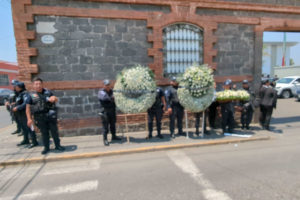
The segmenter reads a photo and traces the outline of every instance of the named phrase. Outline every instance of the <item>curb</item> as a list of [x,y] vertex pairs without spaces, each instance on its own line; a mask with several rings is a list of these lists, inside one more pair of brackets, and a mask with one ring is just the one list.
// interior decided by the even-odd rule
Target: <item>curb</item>
[[35,163],[44,163],[56,161],[68,160],[77,159],[90,158],[110,156],[137,153],[150,152],[168,150],[183,148],[187,148],[204,146],[215,145],[235,143],[249,142],[254,141],[270,140],[272,138],[269,136],[263,136],[261,137],[248,138],[238,139],[231,139],[215,141],[208,141],[196,143],[188,144],[163,145],[157,146],[144,147],[131,149],[122,150],[118,150],[105,152],[98,152],[84,153],[72,155],[67,155],[51,157],[38,157],[26,159],[12,160],[8,161],[0,162],[0,167],[10,166],[17,165],[23,165]]

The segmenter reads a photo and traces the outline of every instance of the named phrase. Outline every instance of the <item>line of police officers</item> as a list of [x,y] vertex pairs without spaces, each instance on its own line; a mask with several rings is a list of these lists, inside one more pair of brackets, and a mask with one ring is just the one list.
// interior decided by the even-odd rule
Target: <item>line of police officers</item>
[[[38,144],[34,130],[33,123],[38,127],[41,132],[44,148],[41,154],[46,154],[50,151],[49,136],[49,131],[54,141],[56,150],[62,151],[65,149],[60,144],[57,123],[57,108],[55,104],[58,99],[50,90],[43,88],[43,80],[37,77],[33,81],[33,90],[35,91],[28,93],[23,82],[13,81],[15,95],[11,97],[10,101],[6,103],[8,109],[14,113],[14,117],[23,134],[23,141],[17,145],[26,145],[30,148],[37,146]],[[269,82],[265,81],[259,91],[257,99],[252,90],[250,90],[248,80],[243,80],[243,89],[250,94],[250,100],[236,103],[231,101],[227,102],[217,102],[215,98],[210,106],[207,110],[205,116],[208,112],[210,127],[215,129],[215,120],[218,106],[221,106],[222,122],[222,128],[223,134],[227,132],[233,133],[234,125],[234,116],[235,108],[239,106],[241,113],[241,119],[242,129],[248,129],[251,122],[255,106],[260,106],[261,113],[260,118],[260,122],[263,128],[269,130],[269,125],[273,109],[276,108],[277,94],[275,89],[271,87]],[[153,119],[156,118],[157,133],[157,137],[162,139],[161,128],[161,122],[163,115],[165,109],[169,115],[170,123],[170,136],[175,139],[175,120],[177,120],[178,135],[184,135],[182,124],[184,113],[184,107],[180,104],[177,93],[178,87],[178,83],[175,77],[171,77],[171,85],[164,93],[161,88],[157,88],[156,93],[156,100],[152,107],[148,109],[148,134],[147,139],[151,139],[153,130]],[[103,130],[103,139],[104,145],[109,146],[107,135],[110,129],[112,136],[112,140],[122,140],[116,134],[116,105],[114,100],[113,91],[109,80],[104,80],[104,88],[100,89],[98,93],[98,97],[100,104],[100,115],[102,120]],[[196,122],[195,124],[196,130],[196,135],[199,135],[199,124],[201,113],[195,113]],[[229,79],[225,81],[223,86],[224,90],[232,90],[232,81]],[[204,134],[210,134],[206,129],[206,117],[204,117]],[[29,135],[31,139],[31,145],[29,142]]]
[[[23,141],[18,144],[18,146],[27,145],[29,149],[38,145],[34,128],[33,123],[37,126],[41,132],[44,148],[41,154],[46,154],[50,151],[49,136],[50,131],[54,141],[56,150],[63,151],[64,147],[61,146],[58,134],[57,121],[57,109],[55,105],[57,99],[50,90],[43,88],[43,81],[39,78],[35,78],[32,83],[34,91],[28,92],[25,87],[24,83],[14,80],[11,82],[14,87],[14,95],[11,96],[9,102],[6,103],[8,110],[13,112],[14,119],[19,126],[22,131],[23,135]],[[29,135],[31,140],[31,145],[29,139]]]
[[[223,134],[228,132],[233,134],[234,130],[234,113],[236,108],[241,111],[241,119],[242,129],[246,129],[249,130],[255,108],[255,101],[258,101],[258,106],[260,106],[262,111],[261,114],[261,120],[264,128],[269,129],[271,109],[267,106],[265,106],[265,102],[274,100],[264,100],[268,97],[270,92],[276,96],[276,91],[270,89],[266,89],[266,86],[263,86],[257,98],[255,94],[249,87],[249,82],[245,79],[242,83],[242,88],[250,94],[250,101],[235,102],[231,101],[225,102],[217,102],[215,96],[212,103],[205,112],[204,125],[204,134],[210,134],[206,129],[206,116],[208,115],[209,123],[211,128],[215,129],[215,120],[218,106],[221,106],[221,112],[222,122],[221,122]],[[157,88],[156,93],[156,100],[152,107],[148,109],[148,135],[145,139],[151,139],[153,136],[153,121],[156,117],[157,137],[162,139],[164,137],[161,133],[161,123],[164,112],[166,110],[169,116],[170,122],[170,136],[175,139],[175,120],[177,120],[178,135],[184,135],[182,124],[184,113],[184,107],[180,104],[177,93],[178,87],[178,83],[175,77],[171,77],[171,85],[164,93],[161,88]],[[116,120],[116,106],[114,100],[113,91],[109,80],[104,80],[104,88],[99,90],[98,97],[101,106],[101,112],[98,114],[102,117],[103,133],[103,140],[105,145],[110,145],[107,139],[107,135],[111,130],[112,136],[112,140],[120,140],[120,138],[116,136],[116,130],[115,126]],[[195,113],[195,121],[196,135],[199,135],[200,118],[203,113]],[[224,82],[223,89],[226,90],[232,90],[232,81],[228,79]],[[276,103],[271,104],[276,106]]]

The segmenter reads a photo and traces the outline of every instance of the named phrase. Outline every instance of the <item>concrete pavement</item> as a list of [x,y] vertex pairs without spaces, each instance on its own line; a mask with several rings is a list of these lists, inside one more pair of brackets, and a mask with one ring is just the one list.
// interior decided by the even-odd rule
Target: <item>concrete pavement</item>
[[[39,162],[46,162],[71,159],[86,158],[105,156],[123,154],[136,153],[152,151],[160,151],[164,150],[212,145],[220,144],[237,143],[249,141],[266,140],[277,134],[281,134],[291,126],[297,125],[299,115],[291,116],[291,113],[295,112],[295,107],[289,106],[290,111],[282,108],[286,106],[284,104],[298,106],[299,102],[295,102],[292,98],[288,100],[280,100],[279,102],[278,109],[274,113],[275,119],[272,120],[273,132],[270,132],[262,130],[255,124],[252,131],[246,131],[236,128],[237,134],[244,135],[251,135],[251,137],[247,138],[227,136],[225,137],[220,134],[221,129],[213,131],[210,136],[198,137],[193,136],[192,132],[195,129],[190,129],[189,138],[182,136],[171,139],[169,136],[168,131],[163,131],[164,139],[154,138],[150,140],[145,140],[147,133],[145,132],[129,133],[128,135],[124,135],[122,141],[110,143],[112,144],[107,147],[103,145],[102,136],[91,136],[65,137],[61,138],[62,142],[62,145],[66,147],[66,151],[62,152],[51,150],[51,152],[45,156],[40,154],[43,148],[42,146],[31,149],[24,147],[17,147],[16,144],[20,142],[22,138],[10,134],[15,128],[14,124],[0,129],[1,152],[0,155],[0,166],[34,163]],[[127,141],[127,136],[130,140],[130,142]],[[54,148],[52,143],[52,149]]]

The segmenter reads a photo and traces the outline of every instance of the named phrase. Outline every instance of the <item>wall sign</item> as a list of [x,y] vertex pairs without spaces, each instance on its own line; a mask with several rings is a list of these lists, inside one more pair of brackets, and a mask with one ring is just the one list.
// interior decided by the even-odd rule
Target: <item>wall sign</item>
[[41,38],[42,43],[47,44],[51,44],[55,42],[55,38],[51,35],[43,35]]

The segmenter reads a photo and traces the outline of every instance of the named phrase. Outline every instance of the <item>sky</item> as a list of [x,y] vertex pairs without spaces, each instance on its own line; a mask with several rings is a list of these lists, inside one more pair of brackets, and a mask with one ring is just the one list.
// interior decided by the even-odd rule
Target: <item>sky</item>
[[[11,11],[10,0],[0,0],[0,56],[0,60],[2,60],[12,62],[16,62],[17,58],[16,53],[14,33],[13,27],[12,16]],[[300,55],[299,57],[300,50],[300,32],[298,33],[287,33],[287,41],[290,42],[299,42],[299,44],[291,48],[291,57],[294,61],[296,65],[300,65]],[[267,42],[276,41],[278,42],[283,41],[283,33],[281,32],[266,32],[265,31],[263,40]]]

